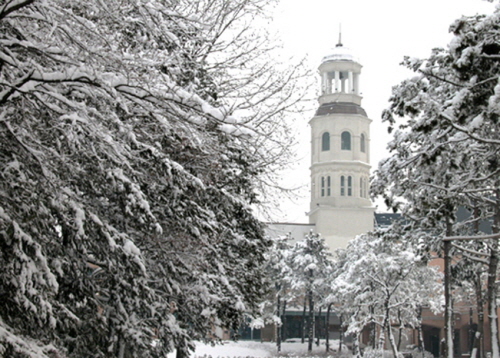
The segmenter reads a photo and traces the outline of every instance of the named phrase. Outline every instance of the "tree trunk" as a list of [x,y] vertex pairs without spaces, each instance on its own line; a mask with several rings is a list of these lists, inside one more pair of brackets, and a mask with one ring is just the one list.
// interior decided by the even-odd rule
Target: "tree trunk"
[[302,319],[302,331],[301,342],[303,345],[305,341],[306,323],[306,315],[307,299],[307,295],[305,295],[304,298],[303,310]]
[[119,341],[120,342],[119,345],[118,358],[124,358],[125,352],[125,350],[126,344],[123,338],[120,338]]
[[[276,330],[276,337],[277,351],[280,352],[281,350],[281,332],[282,322],[281,322],[277,325]],[[281,308],[281,303],[280,296],[278,293],[277,298],[277,311],[276,315],[281,318],[280,316]]]
[[[487,293],[489,317],[492,354],[492,358],[499,358],[499,348],[497,306],[496,302],[497,292],[496,283],[498,265],[499,261],[498,252],[499,246],[497,238],[491,243],[490,260],[488,270],[488,289]],[[496,200],[494,221],[492,227],[492,231],[494,234],[500,232],[500,190],[497,182],[497,188],[495,192],[496,196]]]
[[478,325],[477,331],[475,335],[475,344],[477,346],[476,355],[479,350],[479,358],[484,358],[484,353],[485,349],[484,344],[484,300],[482,287],[481,272],[478,270],[475,282],[476,296],[477,305]]
[[331,310],[333,303],[330,303],[328,306],[326,315],[325,324],[325,334],[326,346],[326,350],[327,354],[330,350],[329,335],[329,321]]
[[477,357],[477,353],[479,349],[480,340],[478,339],[480,338],[479,333],[480,332],[476,331],[473,341],[473,343],[470,355],[471,358],[475,358]]
[[287,337],[286,336],[286,310],[287,302],[285,299],[283,302],[282,316],[281,321],[282,321],[281,336],[281,342],[286,341]]
[[499,358],[498,326],[497,316],[496,293],[496,274],[498,266],[498,241],[496,240],[492,244],[490,250],[490,260],[488,270],[488,284],[487,296],[489,323],[490,327],[490,331],[492,354],[492,358]]
[[359,344],[360,332],[357,332],[357,330],[354,334],[352,348],[352,354],[353,358],[359,358],[363,357],[361,355]]
[[[384,319],[382,331],[386,328],[390,345],[393,353],[393,357],[395,358],[399,358],[398,348],[397,348],[391,326],[390,314],[389,303],[390,305],[389,298],[386,298],[384,304]],[[384,350],[384,345],[381,341],[380,348]]]
[[397,347],[398,353],[400,350],[402,341],[403,329],[404,328],[402,322],[401,316],[401,312],[402,311],[398,310],[398,316],[399,326],[398,331],[399,335],[398,338]]
[[189,357],[189,353],[185,346],[183,345],[178,345],[176,349],[176,358],[187,358]]
[[342,351],[342,346],[344,342],[344,334],[342,314],[340,314],[339,319],[340,330],[339,335],[339,355]]
[[377,349],[381,349],[383,350],[385,346],[385,335],[387,327],[387,324],[385,316],[380,331]]
[[[452,316],[453,314],[452,309],[451,286],[451,258],[450,253],[451,241],[444,241],[444,274],[445,288],[444,292],[445,296],[445,323],[444,352],[443,356],[446,358],[453,358],[453,339]],[[448,219],[446,223],[446,235],[451,237],[452,233],[452,225],[450,220]]]
[[[477,330],[472,338],[473,340],[471,347],[471,358],[476,358],[479,352],[478,358],[484,358],[485,347],[484,346],[484,303],[483,288],[481,276],[481,269],[476,270],[476,277],[474,281],[475,286],[476,298],[478,321],[478,325]],[[480,234],[479,225],[479,209],[475,205],[473,215],[474,213],[474,232]]]
[[469,351],[471,354],[474,344],[474,332],[475,334],[473,327],[474,323],[473,316],[474,311],[473,310],[473,306],[469,307],[469,318],[468,337],[468,343]]
[[376,349],[376,339],[377,341],[376,328],[377,328],[374,316],[374,307],[372,304],[369,309],[370,311],[371,319],[370,326],[369,341],[369,345],[372,349]]
[[478,339],[475,338],[479,336],[474,332],[473,327],[473,309],[474,308],[470,307],[469,314],[469,337],[470,357],[472,358],[476,358],[477,354],[478,346]]
[[322,322],[321,318],[322,312],[322,307],[319,307],[318,316],[318,321],[319,319],[318,326],[318,330],[316,334],[316,345],[319,346],[320,344],[320,337],[322,334]]
[[418,332],[418,347],[420,351],[422,354],[422,358],[425,358],[425,346],[423,337],[422,322],[422,307],[420,307],[419,306],[417,315],[418,323],[418,328],[417,326]]
[[[493,241],[491,246],[490,261],[490,265],[488,268],[488,307],[490,323],[491,350],[492,358],[499,358],[499,348],[500,344],[498,340],[498,327],[497,304],[497,287],[496,282],[498,266],[498,239]],[[500,231],[500,184],[498,181],[496,184],[495,197],[496,201],[495,206],[495,216],[493,220],[492,232],[497,235]]]
[[314,339],[314,330],[315,326],[314,313],[314,301],[313,294],[312,290],[309,290],[308,294],[309,298],[309,311],[308,332],[308,352],[312,352],[312,348]]
[[398,358],[399,358],[399,353],[392,330],[392,328],[390,322],[389,323],[387,326],[388,337],[391,348],[393,353],[393,357]]

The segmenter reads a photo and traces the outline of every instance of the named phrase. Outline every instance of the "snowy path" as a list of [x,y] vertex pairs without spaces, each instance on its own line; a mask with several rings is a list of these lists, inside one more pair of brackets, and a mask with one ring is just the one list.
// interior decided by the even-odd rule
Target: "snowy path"
[[[236,342],[228,341],[220,345],[212,346],[201,343],[196,343],[196,352],[190,357],[194,358],[201,357],[210,357],[214,358],[221,357],[225,358],[248,357],[261,358],[274,357],[278,356],[275,343],[268,342],[242,341]],[[279,356],[292,357],[325,356],[325,349],[324,342],[318,346],[314,345],[312,355],[307,355],[307,343],[305,344],[290,342],[286,342],[282,344],[282,350]],[[175,358],[175,354],[171,354],[168,358]]]

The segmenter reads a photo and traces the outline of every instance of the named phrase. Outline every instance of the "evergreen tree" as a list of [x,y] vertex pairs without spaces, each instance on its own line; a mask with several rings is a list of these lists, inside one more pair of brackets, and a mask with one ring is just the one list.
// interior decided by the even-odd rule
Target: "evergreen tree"
[[246,313],[255,311],[264,291],[263,258],[270,244],[249,205],[258,204],[258,191],[289,156],[285,116],[301,98],[294,82],[300,66],[282,76],[279,70],[271,71],[270,50],[264,44],[264,29],[250,27],[250,21],[258,18],[272,1],[257,0],[245,1],[122,1],[5,0],[0,7],[0,267],[0,355],[12,357],[161,357],[176,348],[179,356],[186,356],[194,339],[208,340],[214,326],[236,329]]

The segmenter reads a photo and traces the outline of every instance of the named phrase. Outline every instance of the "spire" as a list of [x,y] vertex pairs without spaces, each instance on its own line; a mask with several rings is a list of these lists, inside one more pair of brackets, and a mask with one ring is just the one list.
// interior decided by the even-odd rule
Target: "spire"
[[339,24],[339,40],[337,45],[335,46],[338,47],[342,47],[343,45],[342,46],[341,36],[342,32],[341,34],[341,24]]

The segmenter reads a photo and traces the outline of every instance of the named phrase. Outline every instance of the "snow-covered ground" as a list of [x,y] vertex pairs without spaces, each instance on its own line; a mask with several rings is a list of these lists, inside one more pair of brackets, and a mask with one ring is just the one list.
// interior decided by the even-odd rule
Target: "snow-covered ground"
[[[266,357],[289,356],[287,357],[298,356],[304,357],[311,356],[328,356],[325,352],[325,342],[321,341],[319,347],[314,343],[312,354],[308,354],[307,349],[307,343],[303,344],[299,342],[283,342],[281,351],[278,355],[276,343],[270,342],[241,341],[237,342],[231,341],[226,341],[221,344],[213,346],[201,343],[197,343],[195,352],[191,356],[192,358],[203,357],[220,358],[253,357]],[[338,346],[338,341],[331,341],[331,346],[337,348]],[[333,352],[329,356],[337,356]],[[169,358],[176,356],[173,353]]]

